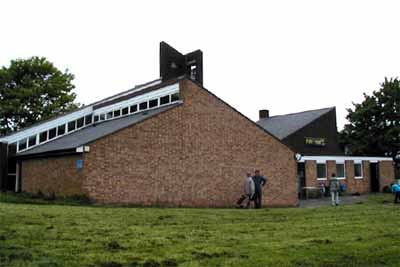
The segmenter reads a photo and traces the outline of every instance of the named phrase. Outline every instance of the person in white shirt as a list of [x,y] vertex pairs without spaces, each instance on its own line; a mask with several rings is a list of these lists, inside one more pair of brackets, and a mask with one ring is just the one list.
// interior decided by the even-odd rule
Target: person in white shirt
[[[255,184],[250,173],[247,173],[244,182],[244,192],[241,196],[237,202],[237,207],[242,208],[249,208],[252,200],[253,202],[254,200],[255,188]],[[247,203],[245,204],[244,202],[247,198]]]

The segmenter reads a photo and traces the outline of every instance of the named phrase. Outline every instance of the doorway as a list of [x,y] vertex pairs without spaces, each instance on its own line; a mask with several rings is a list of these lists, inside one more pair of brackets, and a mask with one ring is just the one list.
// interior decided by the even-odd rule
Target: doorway
[[371,186],[371,192],[380,192],[379,174],[379,164],[377,163],[370,163],[370,168]]
[[305,163],[298,163],[297,166],[297,174],[298,182],[297,180],[298,188],[298,197],[300,200],[303,196],[302,195],[302,189],[306,186],[305,167]]

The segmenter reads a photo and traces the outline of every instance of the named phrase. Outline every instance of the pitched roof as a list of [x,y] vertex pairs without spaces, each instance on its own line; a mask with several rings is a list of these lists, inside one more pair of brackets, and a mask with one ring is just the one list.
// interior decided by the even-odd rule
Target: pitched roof
[[18,156],[27,156],[58,151],[68,150],[76,148],[94,141],[98,139],[111,134],[120,130],[138,123],[156,115],[181,105],[179,102],[174,104],[150,110],[145,111],[132,115],[130,115],[116,119],[94,124],[72,133],[53,140],[44,144],[18,154]]
[[136,94],[133,96],[136,96],[147,93],[150,89],[154,90],[159,88],[162,83],[161,79],[157,79],[143,84],[135,85],[135,87],[125,91],[116,94],[98,101],[92,103],[87,105],[84,105],[76,109],[60,114],[54,116],[44,120],[42,120],[31,125],[22,128],[17,131],[9,133],[5,135],[0,135],[0,139],[3,139],[29,129],[65,116],[87,108],[93,106],[93,107],[104,106],[114,100],[122,98],[127,95]]
[[281,140],[285,138],[299,130],[328,112],[335,109],[335,107],[326,108],[295,113],[283,115],[274,116],[267,118],[261,119],[256,123],[265,129]]

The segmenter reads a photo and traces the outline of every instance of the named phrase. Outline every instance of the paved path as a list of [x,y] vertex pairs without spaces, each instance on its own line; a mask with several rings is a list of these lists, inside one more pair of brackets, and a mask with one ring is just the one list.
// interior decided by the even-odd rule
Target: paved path
[[[316,199],[301,200],[300,203],[300,207],[305,208],[312,208],[331,205],[331,198],[329,197],[325,197]],[[355,204],[359,202],[365,202],[367,199],[367,195],[362,195],[360,196],[341,196],[340,199],[340,204],[342,205],[346,205]]]

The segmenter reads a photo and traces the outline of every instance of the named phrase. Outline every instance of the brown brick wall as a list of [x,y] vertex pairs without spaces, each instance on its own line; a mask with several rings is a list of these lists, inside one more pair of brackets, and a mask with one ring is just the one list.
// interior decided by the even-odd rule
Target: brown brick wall
[[369,161],[363,161],[362,164],[363,174],[363,178],[361,179],[357,179],[355,178],[354,167],[354,161],[350,160],[351,161],[347,160],[346,162],[345,160],[346,175],[346,179],[340,182],[346,183],[347,185],[347,193],[365,193],[370,192],[370,180]]
[[[345,163],[345,171],[346,179],[340,180],[341,184],[347,184],[347,193],[353,193],[357,192],[360,193],[365,193],[370,192],[370,176],[369,161],[363,161],[363,179],[354,179],[354,161],[348,159]],[[336,162],[331,160],[326,160],[327,168],[327,180],[317,180],[317,176],[316,161],[306,161],[305,165],[306,171],[306,185],[313,187],[319,187],[320,183],[324,183],[327,187],[331,176],[334,172],[336,175]]]
[[390,186],[390,184],[395,183],[394,169],[393,162],[391,161],[383,161],[379,162],[379,169],[380,185],[380,189],[381,193],[383,189],[385,186]]
[[232,206],[242,192],[243,180],[246,172],[258,169],[270,179],[264,191],[265,195],[264,201],[265,205],[297,205],[298,201],[297,194],[296,165],[293,152],[247,119],[234,111],[221,101],[189,80],[181,81],[181,97],[184,101],[183,105],[153,117],[139,124],[103,138],[91,144],[91,151],[87,155],[86,165],[87,181],[84,186],[93,198],[100,202],[111,203],[117,202],[150,205],[154,204],[180,206]]
[[39,189],[43,193],[54,193],[57,195],[72,195],[83,194],[82,185],[84,178],[83,171],[76,168],[76,161],[83,158],[80,154],[75,156],[69,156],[48,158],[24,160],[22,163],[22,191],[33,193],[38,193]]
[[306,182],[306,186],[309,187],[316,187],[318,186],[317,175],[317,168],[316,161],[312,160],[310,161],[305,161],[305,168]]
[[335,173],[337,176],[336,169],[336,162],[331,160],[328,160],[326,161],[327,165],[327,177],[328,181],[327,181],[329,184],[329,180],[333,173]]

